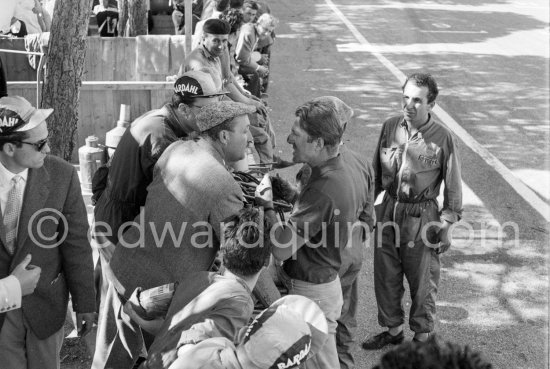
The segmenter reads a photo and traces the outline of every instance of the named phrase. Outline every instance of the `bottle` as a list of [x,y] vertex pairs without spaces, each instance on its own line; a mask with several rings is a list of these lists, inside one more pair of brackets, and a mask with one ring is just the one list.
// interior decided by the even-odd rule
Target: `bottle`
[[79,158],[81,187],[83,191],[92,191],[92,179],[95,172],[101,165],[106,164],[104,150],[98,146],[98,138],[95,136],[88,136],[85,140],[86,144],[78,149]]
[[117,122],[115,127],[106,133],[105,145],[107,146],[109,158],[111,158],[122,136],[130,124],[130,105],[121,104],[119,116],[119,120]]

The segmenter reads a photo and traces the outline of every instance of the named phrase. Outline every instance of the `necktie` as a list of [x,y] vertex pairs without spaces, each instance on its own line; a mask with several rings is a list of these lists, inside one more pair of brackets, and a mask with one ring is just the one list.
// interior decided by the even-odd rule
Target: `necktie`
[[9,192],[4,213],[3,221],[6,233],[6,249],[12,256],[15,252],[15,243],[20,212],[21,204],[20,200],[23,193],[23,183],[21,175],[15,175],[11,181],[11,188]]

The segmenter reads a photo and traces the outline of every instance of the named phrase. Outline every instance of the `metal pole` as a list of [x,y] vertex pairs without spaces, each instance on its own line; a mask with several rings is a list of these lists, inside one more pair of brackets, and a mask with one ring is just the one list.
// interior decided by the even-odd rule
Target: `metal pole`
[[184,3],[185,9],[185,52],[187,56],[191,52],[192,38],[192,6],[193,0],[185,0],[185,5]]

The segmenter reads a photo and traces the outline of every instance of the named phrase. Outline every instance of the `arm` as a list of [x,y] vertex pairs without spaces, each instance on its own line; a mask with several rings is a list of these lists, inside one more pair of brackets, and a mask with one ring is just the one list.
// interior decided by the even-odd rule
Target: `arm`
[[62,212],[66,222],[60,222],[60,229],[66,225],[68,229],[61,229],[58,233],[62,235],[66,232],[65,240],[60,246],[64,272],[69,290],[72,297],[73,308],[77,315],[77,330],[82,337],[91,330],[95,316],[95,289],[94,284],[92,250],[87,238],[88,230],[88,224],[87,215],[80,188],[80,184],[76,170],[71,167],[72,173],[68,173],[71,177],[68,192]]
[[385,135],[386,127],[386,123],[384,123],[382,128],[372,162],[374,173],[374,198],[375,200],[383,190],[382,185],[382,168],[380,160],[380,149],[386,146],[386,133]]
[[460,220],[462,213],[462,186],[460,162],[455,138],[451,134],[446,147],[444,164],[442,169],[444,174],[444,194],[443,207],[441,217],[441,229],[439,233],[441,245],[440,243],[439,253],[447,252],[451,245],[451,241],[449,235],[449,230],[452,224]]
[[15,276],[11,275],[5,278],[0,279],[0,312],[2,313],[6,312],[10,310],[16,309],[21,307],[22,293],[21,286],[18,280]]
[[322,230],[323,224],[328,224],[332,222],[334,206],[331,200],[321,192],[314,189],[306,189],[299,197],[296,203],[288,224],[281,224],[278,220],[273,209],[272,202],[263,200],[256,196],[256,203],[264,207],[266,216],[273,226],[270,236],[273,244],[272,253],[277,260],[282,261],[287,259],[296,254],[299,249],[305,245]]

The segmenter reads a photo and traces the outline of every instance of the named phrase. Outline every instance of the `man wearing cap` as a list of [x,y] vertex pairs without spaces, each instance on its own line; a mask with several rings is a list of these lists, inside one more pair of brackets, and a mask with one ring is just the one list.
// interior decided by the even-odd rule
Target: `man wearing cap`
[[[98,331],[98,340],[93,364],[95,368],[112,367],[131,367],[136,360],[143,343],[142,337],[134,332],[142,332],[134,321],[123,323],[125,314],[121,312],[122,305],[137,287],[145,289],[173,282],[185,283],[188,273],[208,270],[212,265],[219,247],[220,225],[226,218],[239,212],[243,205],[243,193],[225,166],[225,162],[242,160],[245,156],[249,123],[247,115],[255,110],[249,105],[227,101],[221,101],[204,106],[199,113],[196,123],[201,136],[196,140],[178,141],[168,147],[155,165],[153,181],[148,188],[149,193],[144,206],[135,220],[135,224],[120,238],[106,272],[110,283],[105,305],[101,312]],[[143,332],[146,344],[149,337]],[[115,316],[123,316],[115,321]]]
[[18,96],[0,97],[0,204],[3,220],[0,226],[0,278],[6,277],[31,253],[33,265],[41,268],[41,277],[33,293],[22,298],[22,308],[0,314],[0,347],[2,367],[11,368],[58,368],[60,364],[59,355],[63,338],[63,330],[67,309],[69,292],[72,297],[73,308],[77,315],[78,333],[82,336],[90,332],[95,316],[95,299],[93,274],[92,250],[87,239],[88,222],[77,173],[74,167],[57,157],[48,155],[49,150],[46,118],[52,113],[53,109],[36,109],[24,98]]
[[[305,297],[288,295],[280,298],[259,314],[254,319],[249,325],[242,328],[234,340],[219,336],[215,337],[199,337],[193,342],[180,346],[177,352],[177,358],[169,369],[193,369],[200,368],[223,369],[249,369],[282,368],[287,369],[298,368],[316,354],[323,345],[327,337],[327,323],[322,311],[316,303]],[[145,366],[149,369],[156,369],[156,367]],[[194,331],[194,326],[188,331]]]
[[149,111],[135,120],[122,136],[111,161],[106,188],[94,208],[95,222],[94,235],[98,244],[101,254],[105,261],[109,260],[114,246],[125,229],[120,227],[126,222],[132,221],[145,203],[147,195],[147,187],[153,179],[153,169],[156,162],[167,147],[177,139],[186,137],[198,131],[195,116],[201,107],[216,102],[225,92],[220,91],[209,74],[199,71],[189,71],[182,76],[174,83],[174,91],[171,102],[166,104],[161,109]]
[[[385,121],[382,128],[373,162],[375,173],[375,197],[385,191],[382,203],[377,206],[377,231],[375,235],[374,264],[374,284],[378,310],[378,323],[388,329],[365,340],[361,346],[368,350],[376,350],[390,344],[400,344],[404,339],[403,327],[405,314],[402,304],[404,292],[403,280],[404,276],[409,284],[412,303],[409,316],[409,325],[414,334],[413,341],[425,341],[434,329],[436,298],[440,274],[439,254],[447,251],[451,245],[448,233],[452,223],[460,221],[462,210],[462,187],[460,164],[456,140],[447,128],[434,120],[432,110],[439,92],[436,81],[429,73],[412,73],[402,87],[402,113]],[[437,198],[444,181],[443,205],[440,213]]]
[[203,33],[200,45],[191,52],[185,59],[179,70],[179,75],[191,70],[201,70],[205,68],[210,68],[217,72],[223,85],[218,87],[227,89],[228,93],[228,97],[235,101],[255,106],[259,113],[265,112],[265,106],[260,100],[247,96],[245,92],[236,81],[230,69],[230,62],[227,44],[231,27],[226,21],[219,19],[209,19],[205,21],[203,28]]
[[[264,224],[263,212],[257,208],[246,208],[227,220],[224,227],[224,237],[221,249],[221,254],[223,261],[223,271],[219,273],[211,272],[198,272],[190,274],[186,283],[178,285],[164,320],[159,319],[160,328],[150,349],[144,366],[149,369],[167,369],[177,357],[177,351],[181,346],[212,337],[223,337],[232,340],[241,328],[248,324],[253,313],[254,305],[251,294],[262,271],[269,262],[271,251],[269,240],[270,224]],[[144,327],[152,322],[133,318]]]
[[[329,338],[325,346],[306,366],[314,368],[336,368],[340,366],[336,346],[336,338],[337,320],[342,312],[343,300],[339,274],[349,248],[354,252],[368,237],[372,224],[372,186],[370,186],[368,165],[349,149],[344,156],[340,151],[340,145],[343,129],[333,102],[321,100],[308,102],[297,108],[295,122],[287,141],[294,148],[293,159],[294,163],[307,163],[312,169],[311,177],[300,193],[295,196],[294,208],[288,224],[273,231],[273,253],[276,259],[283,261],[279,276],[291,293],[308,297],[317,302],[326,315],[329,331]],[[275,217],[270,197],[256,199],[260,205],[264,205],[267,217]],[[276,185],[273,192],[277,193]]]

